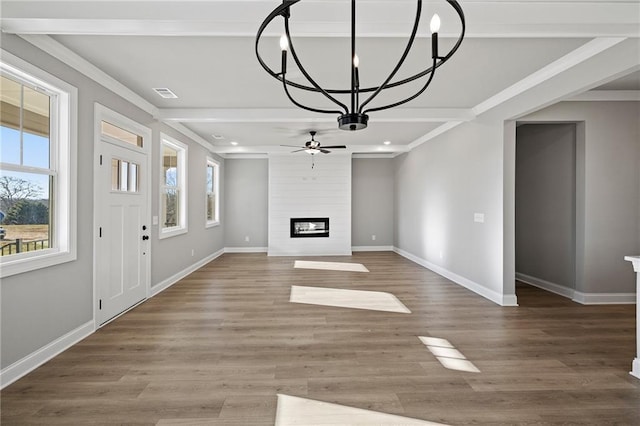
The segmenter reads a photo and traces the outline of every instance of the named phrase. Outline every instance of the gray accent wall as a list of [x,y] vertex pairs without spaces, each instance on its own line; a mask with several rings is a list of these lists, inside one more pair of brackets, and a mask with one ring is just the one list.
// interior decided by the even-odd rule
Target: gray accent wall
[[[226,221],[225,226],[224,246],[228,248],[242,248],[253,247],[266,248],[268,244],[268,159],[225,159],[225,189],[224,208]],[[249,236],[249,242],[244,238]]]
[[[504,122],[488,122],[479,120],[462,124],[395,159],[395,247],[410,255],[437,272],[443,272],[498,303],[504,303],[503,295],[508,298],[514,294],[514,290],[503,285],[503,156]],[[477,213],[484,215],[484,223],[475,222],[473,217]]]
[[577,133],[577,190],[576,201],[578,213],[583,210],[583,217],[577,214],[577,253],[576,290],[582,293],[635,293],[635,279],[633,269],[622,259],[626,255],[636,255],[640,253],[640,102],[562,102],[522,118],[525,122],[578,122]]
[[528,124],[519,126],[516,131],[516,189],[515,193],[516,231],[516,272],[540,280],[571,289],[575,289],[575,238],[576,218],[575,203],[576,187],[575,183],[576,175],[575,165],[576,153],[576,124]]
[[[10,34],[2,34],[1,48],[78,88],[77,208],[77,260],[58,265],[4,278],[0,284],[0,368],[4,369],[93,320],[93,205],[94,103],[97,102],[152,129],[154,145],[152,157],[153,195],[151,210],[153,216],[158,214],[157,192],[159,175],[159,151],[157,146],[160,130],[189,144],[189,234],[158,241],[156,232],[152,232],[152,285],[170,277],[210,254],[222,248],[224,217],[221,226],[204,231],[204,194],[196,195],[204,190],[204,163],[207,153],[204,148],[175,131],[156,122],[151,115],[68,66],[18,37]],[[191,256],[191,248],[195,248],[195,256]]]
[[65,81],[78,88],[77,204],[77,260],[47,268],[3,278],[0,284],[1,298],[0,314],[1,320],[1,367],[5,368],[93,319],[93,186],[94,102],[98,102],[147,126],[152,121],[152,117],[68,66],[14,35],[2,34],[1,48]]
[[[373,159],[369,158],[353,158],[352,163],[352,245],[356,247],[377,246],[393,246],[394,225],[394,160],[390,158]],[[376,239],[372,241],[372,234]]]
[[[156,123],[152,126],[154,147],[160,146],[160,132],[188,145],[187,176],[188,233],[164,239],[158,239],[158,225],[152,225],[152,240],[151,283],[152,287],[163,283],[178,273],[216,252],[224,248],[224,226],[225,222],[224,205],[220,210],[220,225],[208,228],[206,226],[205,196],[206,192],[206,177],[207,155],[220,163],[220,178],[224,181],[225,160],[218,156],[212,154],[202,146],[194,142],[174,129],[162,123]],[[159,215],[160,155],[160,149],[154,149],[152,155],[153,172],[152,179],[152,202],[151,207],[152,215]],[[224,202],[224,183],[220,183],[219,201]]]

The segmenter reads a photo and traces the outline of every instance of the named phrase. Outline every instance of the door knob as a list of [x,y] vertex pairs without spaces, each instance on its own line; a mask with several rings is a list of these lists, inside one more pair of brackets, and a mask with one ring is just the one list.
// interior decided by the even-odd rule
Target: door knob
[[147,235],[143,235],[142,238],[143,241],[149,240],[149,236]]

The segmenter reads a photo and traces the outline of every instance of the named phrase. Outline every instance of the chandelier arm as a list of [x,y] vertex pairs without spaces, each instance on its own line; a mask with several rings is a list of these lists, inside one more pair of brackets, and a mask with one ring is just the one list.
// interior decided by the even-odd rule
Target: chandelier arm
[[[282,81],[283,77],[271,69],[261,58],[258,48],[260,39],[264,31],[270,22],[278,16],[281,16],[286,9],[300,1],[301,0],[290,0],[277,7],[271,13],[263,22],[260,27],[257,34],[255,46],[255,50],[258,61],[265,71],[277,80]],[[457,0],[446,0],[449,5],[453,7],[461,20],[462,30],[457,42],[451,50],[442,58],[442,62],[438,62],[437,67],[447,60],[456,52],[463,40],[465,33],[466,25],[463,11]],[[390,83],[386,86],[386,89],[400,86],[413,81],[430,73],[433,69],[429,68],[412,76],[396,82]],[[321,92],[313,87],[286,80],[286,85],[302,90],[314,92]],[[351,94],[351,89],[324,89],[326,93],[333,94]],[[376,91],[377,87],[359,88],[359,93],[370,93]]]
[[422,0],[417,0],[416,15],[412,31],[405,49],[398,63],[383,83],[383,84],[379,86],[375,92],[371,95],[359,106],[358,113],[362,113],[364,107],[374,99],[381,91],[385,89],[391,80],[396,74],[402,66],[412,47],[417,33],[421,16],[422,4]]
[[[285,16],[285,32],[289,45],[289,49],[294,60],[296,64],[301,72],[310,83],[321,93],[328,99],[343,109],[347,115],[349,111],[347,106],[333,97],[324,89],[317,84],[304,68],[299,59],[295,51],[290,35],[288,18]],[[286,87],[287,83],[286,79],[283,75],[285,86]]]
[[[436,68],[440,66],[449,59],[459,48],[464,38],[466,31],[466,22],[462,8],[456,0],[446,0],[454,9],[457,13],[461,22],[461,32],[456,43],[445,56],[439,58],[441,61],[434,65],[417,74],[387,85],[385,89],[397,87],[408,83],[425,76],[425,75],[429,74]],[[362,89],[361,92],[366,91],[371,91],[369,87],[368,89]],[[328,91],[332,93],[334,92]]]
[[430,84],[435,74],[435,70],[437,67],[436,63],[437,59],[435,58],[433,59],[434,65],[431,67],[432,71],[423,87],[419,91],[413,95],[403,100],[390,104],[383,106],[368,109],[368,110],[364,111],[364,114],[371,112],[379,111],[396,107],[406,103],[416,98],[422,94],[427,88]]
[[309,107],[302,104],[295,100],[290,93],[287,86],[286,82],[286,78],[283,77],[282,82],[285,93],[291,102],[298,107],[312,112],[322,113],[329,114],[342,114],[342,111],[338,110],[330,110],[318,109],[313,107]]

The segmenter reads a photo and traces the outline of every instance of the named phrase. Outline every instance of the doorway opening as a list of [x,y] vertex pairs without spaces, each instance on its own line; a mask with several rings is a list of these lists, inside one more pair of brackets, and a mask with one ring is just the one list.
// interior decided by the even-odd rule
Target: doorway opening
[[523,284],[534,286],[573,299],[576,288],[576,259],[578,210],[577,205],[578,192],[576,160],[577,156],[577,123],[519,123],[516,129],[515,206],[515,252],[516,292]]

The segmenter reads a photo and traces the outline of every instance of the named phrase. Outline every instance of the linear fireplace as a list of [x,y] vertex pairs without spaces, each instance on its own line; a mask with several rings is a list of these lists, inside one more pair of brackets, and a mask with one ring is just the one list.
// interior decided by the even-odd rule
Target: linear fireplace
[[329,218],[290,218],[290,238],[306,238],[329,237]]

